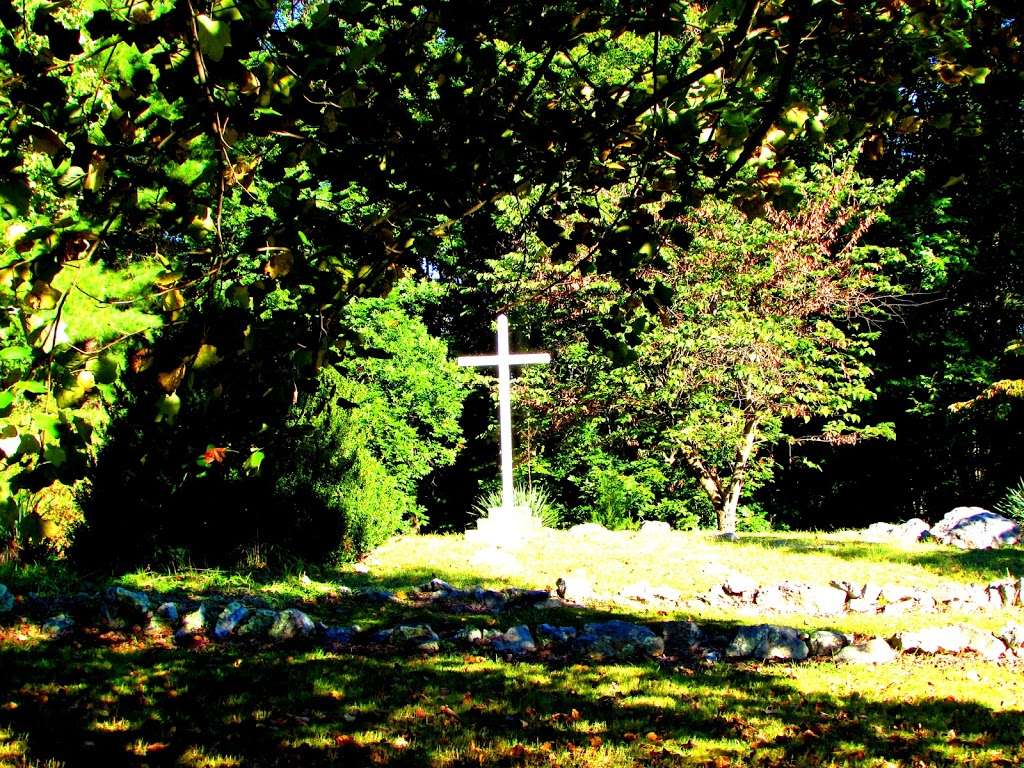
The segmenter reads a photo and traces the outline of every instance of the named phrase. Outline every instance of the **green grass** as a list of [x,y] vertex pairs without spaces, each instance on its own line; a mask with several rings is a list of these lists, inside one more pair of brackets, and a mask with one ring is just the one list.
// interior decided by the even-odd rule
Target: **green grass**
[[[384,652],[333,653],[311,645],[280,647],[212,643],[192,651],[174,647],[166,637],[83,636],[71,644],[46,641],[31,624],[0,625],[0,766],[91,765],[275,766],[471,766],[826,765],[887,766],[1024,764],[1024,678],[1019,667],[963,657],[908,657],[880,669],[817,662],[798,664],[705,664],[693,661],[580,664],[558,657],[509,664],[485,654],[450,651],[425,657]],[[302,605],[320,620],[378,626],[415,618],[449,630],[468,622],[505,628],[518,621],[582,621],[613,615],[633,620],[687,618],[730,625],[760,621],[748,615],[631,612],[625,604],[591,605],[577,611],[539,614],[526,610],[498,616],[448,615],[406,601],[385,607],[335,595],[337,584],[407,589],[435,575],[460,585],[545,587],[562,575],[587,570],[598,593],[610,593],[637,581],[674,587],[689,598],[736,571],[768,584],[784,579],[822,584],[833,578],[928,586],[950,579],[981,582],[1024,572],[1018,550],[967,554],[935,546],[906,549],[862,544],[849,535],[780,534],[751,537],[730,545],[701,534],[681,534],[650,540],[630,533],[590,539],[554,532],[544,540],[512,554],[511,575],[475,557],[472,547],[456,537],[407,537],[393,541],[368,558],[368,574],[345,568],[277,578],[194,570],[171,574],[139,572],[122,576],[118,583],[184,595],[223,594],[259,596],[275,605]],[[944,623],[954,616],[778,619],[781,623],[887,633],[917,623]],[[47,587],[45,571],[15,573],[8,568],[0,580],[26,587],[33,580]],[[959,617],[985,627],[1024,617],[1016,612]]]

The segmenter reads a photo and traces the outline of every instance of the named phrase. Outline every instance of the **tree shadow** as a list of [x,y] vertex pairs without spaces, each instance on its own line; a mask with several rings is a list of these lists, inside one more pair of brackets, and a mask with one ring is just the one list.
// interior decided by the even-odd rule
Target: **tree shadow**
[[[489,649],[447,650],[435,655],[369,645],[343,651],[312,644],[210,643],[190,650],[173,646],[168,638],[82,632],[70,641],[0,642],[0,757],[14,751],[14,764],[49,761],[117,766],[222,765],[282,766],[373,765],[390,766],[712,764],[731,761],[735,764],[804,765],[826,760],[869,763],[882,760],[933,765],[965,760],[1009,764],[1024,762],[1024,711],[1018,706],[1000,711],[975,701],[938,696],[909,701],[885,700],[847,684],[841,694],[802,691],[789,665],[711,664],[683,655],[615,663],[588,662],[570,654],[542,654],[519,661],[500,660]],[[379,622],[426,621],[439,631],[472,624],[505,628],[518,623],[567,623],[634,617],[585,608],[551,612],[519,607],[499,613],[448,613],[437,607],[376,605],[354,597],[316,604],[314,617],[328,621],[373,613]],[[425,575],[417,569],[378,581],[364,575],[364,586],[411,585]],[[847,674],[826,662],[813,662],[824,675],[835,674],[838,690]],[[14,744],[23,735],[28,748]]]

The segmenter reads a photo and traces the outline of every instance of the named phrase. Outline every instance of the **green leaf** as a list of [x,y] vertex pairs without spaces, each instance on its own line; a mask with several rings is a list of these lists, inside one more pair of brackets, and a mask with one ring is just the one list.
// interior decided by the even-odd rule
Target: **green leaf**
[[59,421],[56,417],[45,414],[35,414],[32,419],[37,429],[44,433],[48,438],[54,441],[59,441],[60,436],[59,431]]
[[213,61],[218,63],[223,57],[225,48],[231,44],[230,29],[228,22],[216,20],[205,14],[200,14],[196,17],[199,42],[201,51]]
[[0,392],[0,410],[4,410],[12,404],[14,400],[14,394],[8,390],[9,391]]
[[28,346],[20,345],[5,348],[0,351],[0,361],[7,362],[23,362],[31,360],[33,352],[32,348]]
[[44,458],[48,461],[56,466],[59,466],[66,462],[67,456],[66,451],[58,445],[48,445],[44,451]]
[[24,380],[15,383],[14,388],[20,391],[35,394],[44,394],[48,391],[45,383],[39,381],[29,380]]

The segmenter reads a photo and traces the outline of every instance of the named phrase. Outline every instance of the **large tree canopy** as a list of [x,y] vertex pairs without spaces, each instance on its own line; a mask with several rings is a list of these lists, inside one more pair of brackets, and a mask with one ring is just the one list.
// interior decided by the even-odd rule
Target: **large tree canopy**
[[[671,301],[661,246],[689,242],[682,216],[708,194],[730,200],[751,215],[797,202],[799,169],[811,166],[827,143],[863,143],[869,158],[881,158],[894,138],[914,135],[934,114],[922,108],[925,89],[966,89],[1018,56],[1020,20],[1003,3],[954,0],[718,0],[714,2],[476,2],[368,3],[351,0],[274,5],[264,0],[83,1],[6,3],[0,8],[0,203],[5,251],[0,264],[0,299],[5,307],[2,394],[7,480],[42,484],[92,441],[90,406],[117,399],[118,371],[130,368],[148,380],[158,418],[171,421],[191,388],[220,392],[234,384],[217,363],[261,348],[286,374],[275,381],[283,397],[346,344],[341,314],[350,296],[379,293],[409,270],[459,284],[473,283],[487,259],[516,252],[521,238],[498,225],[495,205],[520,204],[520,233],[528,229],[571,273],[605,273],[654,311]],[[74,310],[86,300],[110,314],[102,329],[81,324]],[[494,294],[499,306],[522,300],[515,279]],[[96,273],[116,270],[124,283],[98,291]],[[626,325],[619,341],[634,344],[641,326]],[[597,197],[614,189],[614,211]]]

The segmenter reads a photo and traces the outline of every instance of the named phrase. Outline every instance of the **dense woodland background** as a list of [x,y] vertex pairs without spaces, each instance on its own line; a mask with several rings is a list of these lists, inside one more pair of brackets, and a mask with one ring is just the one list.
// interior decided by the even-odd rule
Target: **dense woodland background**
[[1024,88],[1019,7],[999,0],[713,0],[705,2],[357,2],[30,0],[0,5],[0,305],[0,533],[7,558],[71,554],[83,562],[261,562],[279,557],[352,558],[398,530],[462,530],[496,479],[496,412],[486,378],[451,363],[456,355],[490,350],[494,315],[509,313],[517,347],[550,350],[554,362],[522,371],[515,389],[519,479],[562,525],[591,520],[619,528],[658,518],[681,528],[851,527],[879,519],[939,518],[954,504],[996,505],[1020,478],[1024,263],[1020,257]]

